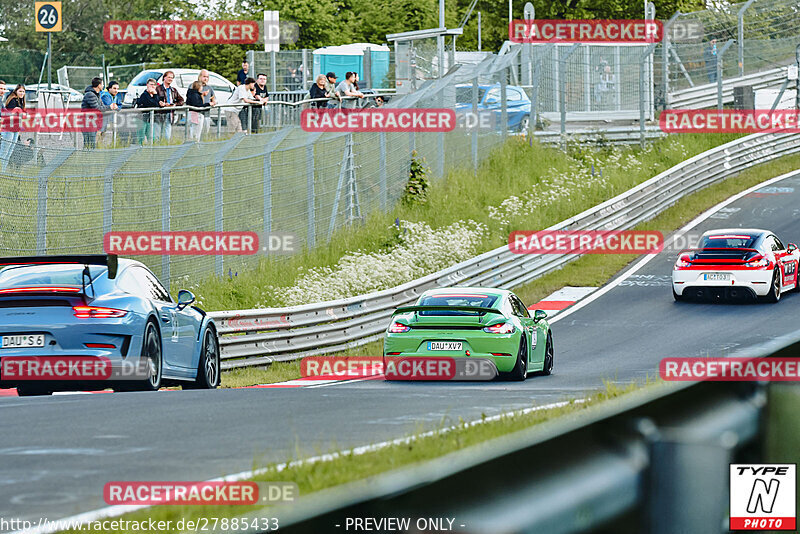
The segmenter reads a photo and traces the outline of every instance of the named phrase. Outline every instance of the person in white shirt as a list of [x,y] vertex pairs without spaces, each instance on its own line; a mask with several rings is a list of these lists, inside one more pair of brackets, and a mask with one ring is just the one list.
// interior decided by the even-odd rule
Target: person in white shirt
[[[263,102],[254,95],[254,89],[256,81],[251,77],[247,77],[243,84],[237,87],[226,104],[242,104],[263,105]],[[235,108],[230,108],[226,111],[228,124],[231,132],[237,132],[247,128],[249,111],[250,107],[245,105],[239,109]]]

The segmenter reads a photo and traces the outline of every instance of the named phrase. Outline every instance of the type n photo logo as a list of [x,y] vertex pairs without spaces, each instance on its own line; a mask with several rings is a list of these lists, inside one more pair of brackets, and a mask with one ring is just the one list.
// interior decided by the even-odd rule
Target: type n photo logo
[[730,464],[730,530],[777,531],[794,531],[796,527],[796,464]]

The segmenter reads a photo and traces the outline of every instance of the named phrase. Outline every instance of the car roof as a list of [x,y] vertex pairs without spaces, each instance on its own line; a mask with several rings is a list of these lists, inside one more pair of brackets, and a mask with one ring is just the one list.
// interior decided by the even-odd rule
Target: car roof
[[702,234],[702,238],[711,235],[723,234],[742,235],[747,235],[754,237],[762,236],[766,234],[772,234],[773,232],[761,229],[732,228],[728,228],[724,229],[716,229],[707,231]]
[[510,291],[501,289],[478,287],[472,287],[464,286],[466,287],[455,286],[457,287],[438,288],[426,290],[421,296],[428,296],[431,294],[443,295],[450,294],[459,294],[473,292],[477,294],[483,294],[491,296],[497,296],[502,297],[511,293]]

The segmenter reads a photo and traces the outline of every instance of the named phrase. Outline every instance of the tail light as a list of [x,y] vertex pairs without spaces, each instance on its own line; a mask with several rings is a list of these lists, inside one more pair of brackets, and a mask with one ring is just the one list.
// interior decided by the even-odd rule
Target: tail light
[[485,332],[495,334],[507,334],[514,333],[515,329],[514,325],[508,322],[495,325],[486,327],[482,330]]
[[84,343],[84,345],[88,348],[98,348],[115,349],[116,347],[115,345],[107,343]]
[[410,330],[410,326],[404,325],[396,321],[394,321],[390,326],[388,330],[390,334],[391,333],[402,333],[406,332]]
[[56,287],[35,286],[31,287],[23,287],[4,289],[0,289],[0,294],[36,293],[79,293],[82,289],[74,287]]
[[679,256],[678,260],[677,260],[675,265],[675,269],[683,268],[691,266],[691,259],[689,255],[688,254],[684,254],[680,256]]
[[73,308],[74,316],[78,318],[116,318],[123,317],[128,313],[126,310],[122,310],[110,308],[89,306],[74,306]]
[[748,267],[763,268],[769,267],[771,264],[770,260],[762,255],[759,254],[754,257],[745,263]]

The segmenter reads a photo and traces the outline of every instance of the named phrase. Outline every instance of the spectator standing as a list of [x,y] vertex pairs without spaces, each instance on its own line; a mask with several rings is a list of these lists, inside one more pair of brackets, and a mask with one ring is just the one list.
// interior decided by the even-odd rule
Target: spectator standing
[[[207,70],[204,69],[200,71],[198,80],[202,83],[201,94],[203,97],[204,104],[206,103],[210,105],[210,107],[216,106],[216,99],[214,89],[208,85],[210,77]],[[207,133],[210,128],[211,123],[210,114],[205,112],[203,123],[202,133]]]
[[[202,81],[196,80],[187,91],[186,100],[186,105],[199,108],[205,108],[210,107],[211,103],[205,103],[201,92],[202,88]],[[200,141],[201,135],[203,129],[204,115],[205,112],[189,111],[188,115],[188,119],[190,123],[190,138],[196,141]]]
[[266,74],[261,73],[257,75],[256,82],[254,88],[254,95],[256,99],[260,101],[262,105],[259,107],[254,107],[252,111],[252,118],[251,131],[254,133],[258,133],[261,120],[262,110],[267,102],[269,101],[269,94],[266,86],[267,78]]
[[335,100],[328,101],[327,108],[335,108],[341,106],[341,98],[338,93],[336,89],[336,83],[337,77],[334,72],[328,72],[326,75],[326,82],[325,86],[326,96]]
[[[103,89],[103,82],[101,78],[96,77],[91,80],[91,84],[85,89],[84,96],[81,105],[81,109],[88,109],[100,111],[101,113],[106,112],[111,109],[117,109],[117,105],[112,103],[111,105],[105,105],[100,98],[100,93]],[[83,131],[84,149],[96,148],[96,141],[97,131]]]
[[157,91],[157,81],[153,78],[149,78],[146,83],[146,90],[140,95],[136,101],[136,107],[145,110],[142,115],[143,123],[139,136],[139,143],[142,145],[147,138],[154,139],[154,131],[155,117],[151,123],[151,110],[158,110],[161,106],[162,98]]
[[242,67],[239,72],[238,70],[236,84],[238,86],[243,84],[248,77],[249,68],[249,64],[246,60],[242,63]]
[[4,80],[0,80],[0,166],[2,166],[8,159],[9,154],[11,150],[11,146],[10,141],[12,132],[6,131],[3,127],[2,118],[2,114],[4,106],[4,97],[6,90],[6,84]]
[[[356,73],[348,71],[345,76],[345,80],[339,83],[336,89],[337,93],[342,97],[352,97],[363,98],[364,96],[354,85]],[[350,107],[355,107],[355,103],[353,106],[347,106]]]
[[[25,86],[19,83],[8,96],[5,101],[5,115],[11,112],[24,113],[26,105],[25,102]],[[5,157],[1,160],[2,171],[5,171],[13,151],[19,138],[19,131],[9,131],[4,133],[4,144]]]
[[[163,75],[161,84],[157,86],[157,93],[163,99],[160,103],[160,107],[172,107],[184,105],[184,99],[172,85],[175,76],[172,71],[166,71]],[[173,116],[173,111],[166,111],[157,114],[155,124],[156,131],[155,137],[159,139],[166,138],[167,142],[171,139]]]
[[255,80],[252,78],[246,78],[245,82],[236,88],[227,103],[235,105],[243,105],[239,110],[238,114],[234,111],[226,111],[228,124],[231,132],[238,132],[242,128],[246,129],[248,115],[250,106],[242,104],[255,104],[259,105],[261,102],[255,98],[254,93]]
[[716,39],[711,39],[708,46],[705,51],[704,55],[705,65],[707,72],[709,83],[716,83],[717,79],[717,63],[718,59],[717,54],[717,43]]
[[[112,104],[116,104],[117,109],[121,109],[123,105],[123,101],[122,97],[119,93],[119,83],[116,81],[111,81],[105,90],[101,91],[99,95],[102,104],[110,108]],[[115,121],[115,117],[108,118],[108,115],[104,115],[104,123],[102,132],[98,137],[98,142],[99,144],[103,133],[107,132],[111,123]]]
[[[311,86],[309,93],[309,99],[318,99],[329,98],[330,96],[326,89],[326,76],[322,74],[319,74],[316,79],[316,83]],[[327,102],[322,100],[316,102],[312,102],[311,107],[322,108],[326,107]]]

